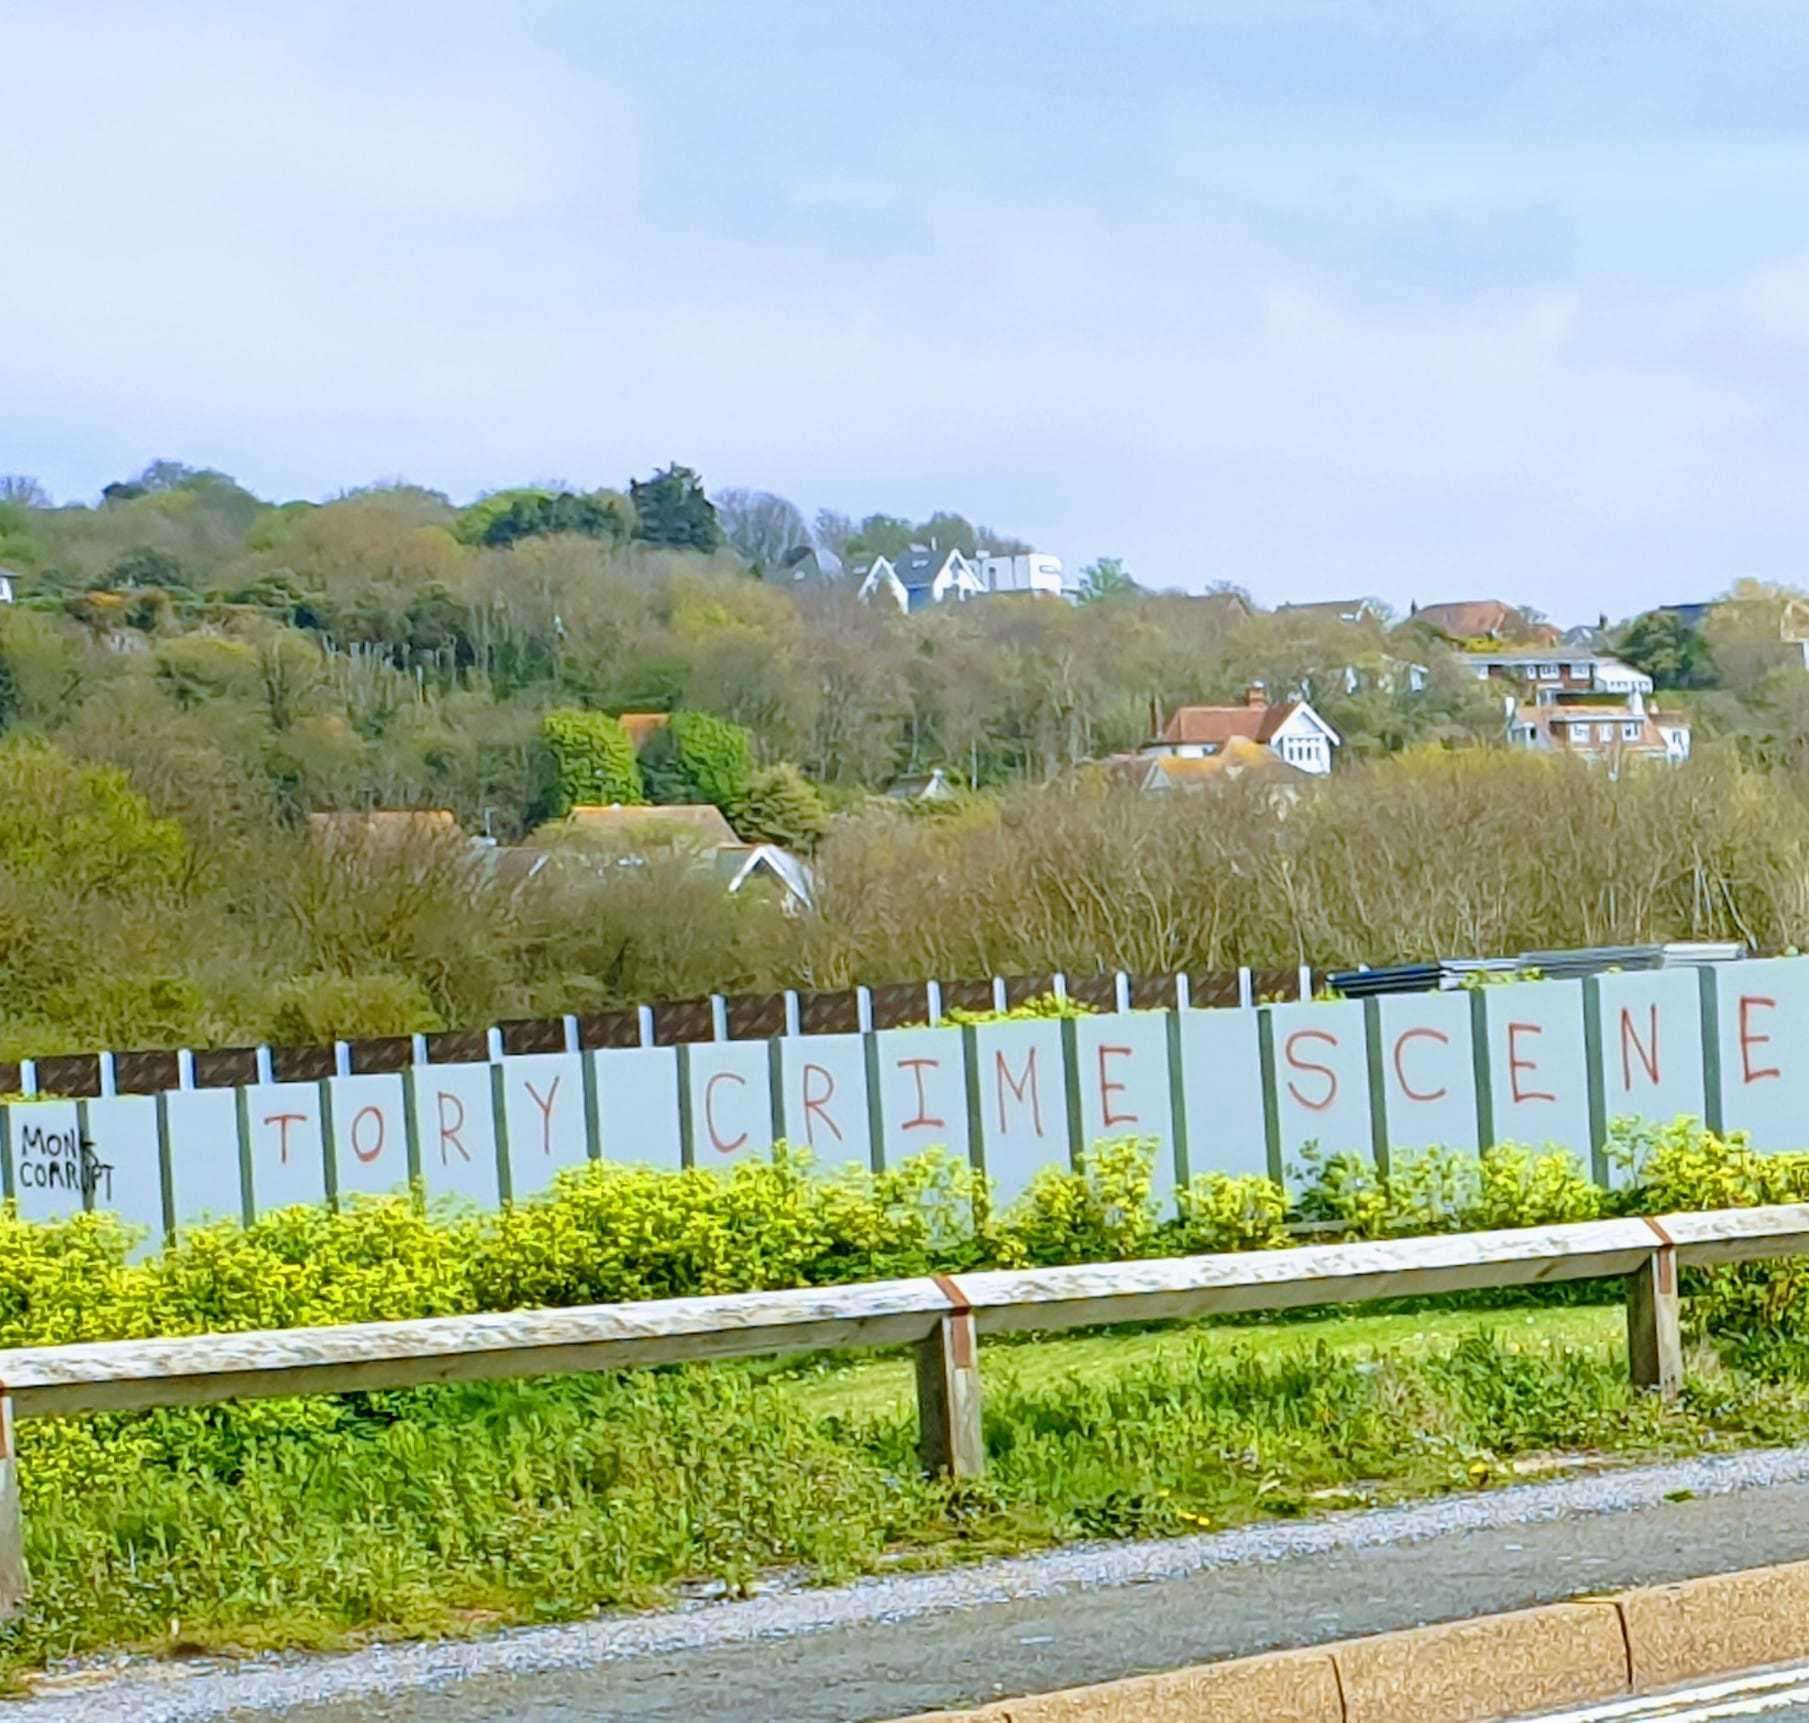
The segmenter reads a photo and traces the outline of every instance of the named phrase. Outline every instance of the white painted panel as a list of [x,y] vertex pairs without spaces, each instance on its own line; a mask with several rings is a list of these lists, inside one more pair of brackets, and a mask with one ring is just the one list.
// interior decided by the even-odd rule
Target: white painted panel
[[9,1104],[6,1110],[15,1195],[20,1216],[29,1220],[46,1220],[64,1217],[84,1210],[81,1136],[77,1105],[72,1101]]
[[252,1195],[259,1215],[298,1204],[323,1204],[326,1199],[322,1142],[322,1097],[317,1082],[292,1082],[250,1087],[244,1091],[250,1151]]
[[1478,1145],[1471,997],[1467,992],[1435,992],[1384,995],[1377,999],[1381,1080],[1385,1104],[1389,1150],[1408,1156],[1436,1147],[1476,1152]]
[[1716,969],[1723,1120],[1725,1128],[1749,1130],[1756,1148],[1771,1151],[1792,1151],[1809,1147],[1809,960],[1783,958],[1726,964]]
[[1629,1116],[1666,1124],[1681,1114],[1702,1120],[1705,1108],[1700,986],[1697,972],[1685,969],[1603,975],[1598,981],[1598,1004],[1605,1121]]
[[1070,1165],[1064,1069],[1059,1021],[1029,1020],[978,1025],[974,1043],[980,1100],[979,1117],[985,1170],[992,1182],[994,1203],[1003,1209],[1022,1193],[1040,1167]]
[[114,1212],[142,1234],[132,1254],[135,1260],[162,1248],[164,1237],[161,1164],[155,1096],[129,1095],[92,1099],[84,1103],[83,1113],[94,1175],[93,1207]]
[[1082,1140],[1087,1145],[1135,1136],[1155,1144],[1151,1188],[1165,1214],[1171,1208],[1174,1185],[1174,1138],[1168,1050],[1168,1013],[1136,1011],[1079,1017],[1073,1021]]
[[1325,1156],[1354,1152],[1368,1161],[1372,1155],[1372,1127],[1369,1104],[1366,1036],[1361,1004],[1354,1002],[1284,1004],[1269,1008],[1273,1044],[1277,1114],[1283,1167],[1292,1180],[1303,1148],[1312,1143]]
[[781,1040],[783,1125],[788,1144],[809,1149],[824,1170],[852,1164],[863,1168],[872,1166],[864,1037],[856,1033],[787,1037]]
[[964,1042],[958,1028],[892,1029],[877,1032],[875,1038],[883,1138],[883,1165],[892,1166],[932,1148],[945,1148],[961,1161],[969,1158]]
[[1257,1011],[1241,1009],[1185,1010],[1180,1017],[1183,1087],[1188,1126],[1189,1160],[1191,1173],[1218,1172],[1235,1175],[1269,1175]]
[[449,1198],[490,1209],[500,1206],[491,1064],[469,1062],[412,1067],[408,1080],[422,1180],[430,1199]]
[[210,1220],[240,1220],[242,1216],[238,1130],[238,1090],[229,1088],[168,1091],[161,1097],[167,1116],[175,1220],[179,1229]]
[[757,1041],[693,1043],[688,1050],[693,1164],[700,1167],[724,1167],[747,1158],[769,1156],[773,1140],[772,1101],[768,1043]]
[[684,1163],[678,1103],[678,1055],[674,1047],[599,1050],[591,1054],[596,1083],[602,1158],[677,1171]]
[[1591,1158],[1582,986],[1579,980],[1512,982],[1484,989],[1495,1141],[1566,1148],[1587,1167]]
[[511,1056],[502,1062],[504,1103],[512,1192],[515,1199],[526,1199],[548,1188],[561,1169],[585,1165],[589,1158],[581,1055],[574,1053]]
[[327,1079],[337,1188],[342,1197],[354,1194],[385,1195],[406,1192],[409,1177],[403,1080],[398,1073],[371,1073]]

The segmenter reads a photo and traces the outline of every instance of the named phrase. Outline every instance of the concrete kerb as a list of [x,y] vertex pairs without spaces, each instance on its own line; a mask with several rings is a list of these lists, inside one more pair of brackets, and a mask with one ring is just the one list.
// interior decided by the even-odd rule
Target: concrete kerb
[[1622,1698],[1809,1655],[1809,1562],[1706,1577],[1500,1615],[1406,1630],[1309,1649],[1279,1652],[915,1717],[903,1723],[1396,1723],[1478,1723]]

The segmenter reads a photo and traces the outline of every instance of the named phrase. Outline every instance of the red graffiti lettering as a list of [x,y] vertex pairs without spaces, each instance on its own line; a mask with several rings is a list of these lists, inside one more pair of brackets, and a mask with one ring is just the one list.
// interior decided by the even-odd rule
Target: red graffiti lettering
[[266,1117],[263,1122],[268,1126],[273,1124],[281,1126],[279,1134],[279,1156],[281,1164],[287,1164],[289,1140],[289,1124],[296,1122],[304,1122],[309,1116],[305,1114],[286,1113]]
[[1118,1124],[1138,1122],[1138,1115],[1131,1112],[1115,1113],[1112,1109],[1111,1095],[1126,1092],[1126,1084],[1107,1078],[1107,1057],[1131,1057],[1133,1049],[1127,1046],[1102,1045],[1097,1049],[1101,1108],[1103,1124],[1108,1128]]
[[1033,1046],[1027,1050],[1022,1079],[1014,1079],[1009,1070],[1003,1050],[996,1050],[995,1056],[999,1130],[1002,1134],[1007,1128],[1005,1090],[1008,1085],[1021,1104],[1029,1097],[1035,1133],[1039,1138],[1044,1134],[1037,1077],[1037,1048]]
[[1416,1102],[1435,1102],[1446,1097],[1450,1091],[1446,1087],[1425,1091],[1415,1090],[1408,1081],[1404,1067],[1403,1051],[1409,1040],[1428,1039],[1448,1047],[1450,1039],[1447,1033],[1428,1027],[1416,1027],[1404,1031],[1396,1040],[1393,1051],[1393,1065],[1398,1084],[1406,1099]]
[[[826,1110],[827,1103],[833,1098],[836,1088],[833,1076],[825,1067],[808,1062],[802,1069],[803,1103],[805,1115],[807,1143],[814,1147],[814,1121],[819,1116],[838,1143],[843,1140],[843,1134]],[[812,1094],[812,1074],[823,1080],[824,1086],[819,1094]]]
[[1315,1073],[1324,1078],[1326,1086],[1323,1095],[1316,1099],[1304,1094],[1290,1078],[1288,1089],[1297,1103],[1313,1111],[1324,1111],[1334,1103],[1338,1090],[1337,1074],[1331,1067],[1298,1058],[1295,1049],[1297,1043],[1308,1040],[1322,1042],[1336,1049],[1338,1042],[1336,1035],[1321,1029],[1303,1029],[1290,1034],[1284,1045],[1284,1056],[1289,1066],[1296,1071]]
[[719,1153],[728,1154],[734,1152],[748,1142],[749,1138],[746,1131],[731,1140],[724,1140],[717,1131],[714,1109],[715,1090],[720,1083],[729,1082],[745,1087],[747,1081],[737,1073],[725,1071],[713,1074],[706,1082],[704,1092],[704,1107],[706,1130],[713,1148]]
[[1776,1000],[1768,997],[1741,995],[1738,1006],[1738,1024],[1744,1082],[1748,1084],[1761,1080],[1780,1078],[1780,1069],[1773,1067],[1756,1068],[1751,1064],[1750,1048],[1769,1043],[1771,1036],[1750,1033],[1750,1008],[1755,1006],[1776,1009]]
[[[448,1145],[457,1150],[463,1160],[469,1163],[472,1158],[459,1137],[465,1122],[465,1108],[462,1099],[454,1093],[437,1090],[436,1095],[442,1165],[449,1164]],[[456,1111],[449,1120],[447,1105],[449,1101]]]
[[[365,1164],[373,1163],[382,1153],[386,1137],[386,1121],[380,1108],[374,1105],[368,1105],[357,1112],[352,1121],[350,1132],[350,1144],[356,1157]],[[374,1146],[367,1152],[361,1144],[360,1127],[367,1118],[376,1120],[376,1138]]]
[[941,1129],[946,1128],[946,1120],[928,1113],[923,1074],[923,1068],[940,1068],[941,1060],[932,1058],[910,1058],[896,1061],[899,1069],[912,1069],[916,1095],[916,1113],[901,1124],[900,1129],[905,1131],[922,1128]]
[[1660,1080],[1659,1043],[1659,1022],[1656,1002],[1649,1005],[1649,1041],[1643,1044],[1633,1026],[1630,1010],[1623,1006],[1620,1012],[1620,1036],[1624,1092],[1630,1092],[1632,1087],[1632,1057],[1637,1056],[1651,1083],[1657,1084]]
[[1511,1099],[1516,1103],[1537,1101],[1553,1102],[1557,1099],[1553,1093],[1521,1088],[1519,1072],[1536,1070],[1536,1061],[1519,1057],[1519,1037],[1524,1034],[1536,1036],[1542,1034],[1542,1027],[1536,1024],[1521,1022],[1509,1022],[1507,1032]]
[[524,1078],[524,1086],[541,1111],[543,1120],[543,1153],[550,1158],[551,1148],[550,1140],[552,1112],[563,1076],[556,1074],[545,1097],[540,1095],[531,1081]]

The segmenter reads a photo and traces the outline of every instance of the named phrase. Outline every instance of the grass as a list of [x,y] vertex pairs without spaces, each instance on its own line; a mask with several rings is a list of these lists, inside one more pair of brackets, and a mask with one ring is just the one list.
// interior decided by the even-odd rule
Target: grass
[[1372,1314],[1272,1324],[1223,1324],[986,1348],[988,1476],[955,1488],[919,1476],[902,1362],[881,1357],[836,1370],[717,1366],[163,1412],[24,1426],[20,1458],[35,1597],[0,1633],[0,1668],[13,1675],[94,1650],[327,1646],[379,1635],[450,1634],[656,1603],[690,1580],[745,1590],[778,1569],[815,1582],[1100,1537],[1153,1536],[1457,1490],[1509,1478],[1553,1452],[1651,1456],[1809,1437],[1809,1387],[1740,1374],[1699,1353],[1683,1400],[1668,1408],[1629,1389],[1615,1306]]
[[[1069,1380],[1098,1381],[1146,1366],[1178,1362],[1197,1348],[1221,1358],[1239,1349],[1277,1343],[1324,1347],[1336,1357],[1379,1353],[1407,1359],[1476,1334],[1493,1332],[1507,1344],[1569,1347],[1605,1354],[1625,1347],[1625,1318],[1622,1306],[1578,1305],[1528,1309],[1432,1310],[1392,1313],[1342,1313],[1255,1328],[1248,1323],[1199,1323],[1037,1340],[1029,1344],[989,1341],[984,1351],[985,1380],[993,1387],[1009,1379],[1019,1391],[1036,1392]],[[839,1354],[818,1354],[803,1362],[778,1361],[764,1369],[807,1412],[855,1420],[907,1416],[914,1405],[913,1366],[908,1359]]]

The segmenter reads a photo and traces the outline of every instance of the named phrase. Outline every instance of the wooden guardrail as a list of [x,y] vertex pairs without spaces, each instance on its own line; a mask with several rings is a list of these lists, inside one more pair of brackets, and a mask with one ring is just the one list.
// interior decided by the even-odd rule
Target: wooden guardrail
[[1633,1382],[1669,1398],[1682,1379],[1678,1269],[1809,1253],[1809,1203],[1499,1231],[1020,1271],[994,1271],[828,1287],[377,1323],[0,1350],[0,1610],[15,1608],[27,1591],[13,1426],[16,1419],[199,1404],[242,1398],[324,1393],[899,1344],[916,1348],[921,1457],[927,1469],[969,1478],[984,1469],[978,1341],[983,1334],[1047,1331],[1618,1276],[1627,1279],[1629,1360]]

